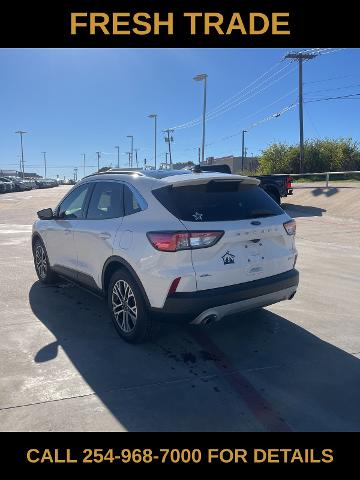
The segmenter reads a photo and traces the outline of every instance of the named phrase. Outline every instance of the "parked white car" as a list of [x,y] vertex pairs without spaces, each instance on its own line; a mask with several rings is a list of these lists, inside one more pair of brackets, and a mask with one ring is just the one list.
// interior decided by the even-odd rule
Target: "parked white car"
[[141,342],[148,336],[153,319],[160,316],[167,320],[180,318],[195,324],[206,324],[234,313],[273,304],[293,297],[297,289],[299,276],[295,267],[297,252],[294,241],[296,224],[258,185],[259,181],[254,178],[220,173],[179,171],[175,170],[127,172],[114,169],[101,174],[90,175],[75,185],[54,210],[49,208],[38,212],[39,219],[34,223],[32,241],[35,266],[39,280],[44,283],[55,282],[58,274],[104,296],[107,300],[114,324],[119,334],[128,342]]

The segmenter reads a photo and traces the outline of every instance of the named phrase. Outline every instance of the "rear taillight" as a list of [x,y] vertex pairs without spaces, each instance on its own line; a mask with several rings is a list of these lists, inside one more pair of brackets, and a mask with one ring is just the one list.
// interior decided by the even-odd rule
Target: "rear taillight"
[[151,244],[158,250],[168,252],[173,252],[181,250],[204,248],[212,246],[216,244],[225,233],[222,231],[208,231],[172,232],[168,231],[162,232],[148,232],[147,236]]
[[296,231],[296,223],[294,219],[291,220],[286,222],[283,225],[288,235],[295,235]]
[[293,178],[291,177],[287,177],[287,189],[289,190],[293,188],[292,184]]

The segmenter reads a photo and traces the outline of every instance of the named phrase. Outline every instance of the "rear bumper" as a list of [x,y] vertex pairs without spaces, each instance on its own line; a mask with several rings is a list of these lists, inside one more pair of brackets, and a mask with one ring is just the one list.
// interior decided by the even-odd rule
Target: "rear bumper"
[[174,315],[178,317],[188,317],[196,323],[202,323],[201,317],[211,310],[217,310],[217,316],[220,317],[233,313],[272,304],[292,297],[296,291],[299,281],[299,272],[295,269],[292,270],[273,276],[231,286],[192,292],[179,292],[172,295],[168,296],[162,309],[153,309],[157,312],[168,315]]

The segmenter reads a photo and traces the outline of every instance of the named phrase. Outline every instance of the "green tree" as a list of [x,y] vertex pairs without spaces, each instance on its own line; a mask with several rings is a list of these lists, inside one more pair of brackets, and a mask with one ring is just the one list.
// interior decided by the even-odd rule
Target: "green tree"
[[[348,171],[360,169],[360,148],[358,143],[349,138],[342,138],[338,139],[316,139],[306,141],[304,145],[304,172]],[[263,174],[280,173],[298,173],[299,169],[299,145],[290,145],[283,143],[274,143],[263,150],[259,159],[259,173]]]

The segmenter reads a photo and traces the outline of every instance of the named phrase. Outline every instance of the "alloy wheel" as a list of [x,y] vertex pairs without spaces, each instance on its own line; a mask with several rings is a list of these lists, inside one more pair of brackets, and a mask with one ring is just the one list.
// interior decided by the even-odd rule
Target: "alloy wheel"
[[45,279],[47,274],[47,260],[46,256],[45,251],[42,245],[37,245],[35,252],[35,262],[37,271],[39,275],[42,279]]
[[120,329],[127,334],[134,330],[137,320],[137,306],[135,296],[129,284],[124,280],[119,280],[113,285],[112,296],[112,308],[115,320]]

